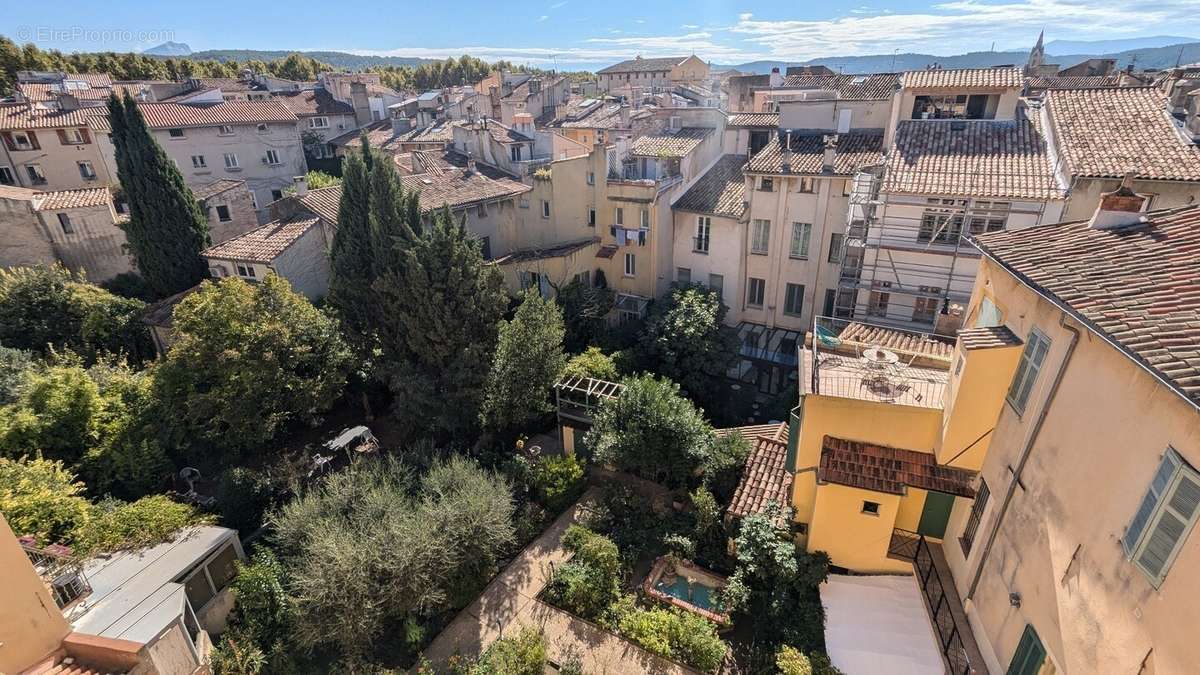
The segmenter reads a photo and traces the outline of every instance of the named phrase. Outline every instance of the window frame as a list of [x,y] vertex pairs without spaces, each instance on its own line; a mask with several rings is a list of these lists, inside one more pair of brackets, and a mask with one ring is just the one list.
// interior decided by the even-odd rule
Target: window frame
[[81,145],[86,144],[83,134],[79,128],[63,128],[64,136],[66,145]]
[[230,153],[223,153],[223,159],[226,170],[240,170],[240,162],[236,152]]
[[624,277],[636,277],[636,257],[634,253],[625,253],[624,264]]
[[747,277],[746,308],[763,309],[765,302],[765,290],[766,286],[765,279],[753,277]]
[[830,238],[830,247],[827,256],[827,262],[837,264],[842,263],[842,253],[845,243],[845,233],[831,233]]
[[63,235],[70,235],[76,232],[68,214],[64,212],[58,212],[56,215],[60,225]]
[[753,255],[769,255],[771,221],[768,219],[756,218],[752,220],[750,253]]
[[218,136],[230,136],[234,135],[234,128],[230,125],[219,125],[218,130]]
[[[808,260],[811,243],[812,223],[797,222],[793,222],[791,236],[789,243],[789,258],[799,260]],[[800,233],[799,242],[797,239],[797,233],[798,229]],[[801,245],[797,251],[797,243]]]
[[958,537],[964,558],[968,557],[985,514],[990,498],[990,488],[984,478],[980,475],[980,484],[973,501],[971,510],[963,529],[963,533]]
[[280,160],[278,151],[274,149],[267,149],[266,152],[265,157],[267,160],[267,164],[271,166],[277,166],[282,164],[281,160]]
[[[94,166],[90,160],[77,160],[76,164],[82,180],[92,181],[98,179],[98,175],[95,170]],[[84,170],[86,166],[86,171]]]
[[696,233],[693,239],[693,252],[705,254],[709,254],[711,243],[711,216],[697,216]]
[[541,211],[540,211],[542,219],[549,219],[551,216],[551,202],[548,200],[541,200]]
[[[1049,352],[1052,343],[1048,337],[1034,325],[1030,330],[1011,383],[1005,397],[1006,402],[1011,406],[1018,416],[1023,415],[1028,404],[1041,369]],[[1039,344],[1044,345],[1044,349],[1038,354],[1031,355],[1031,350],[1037,349]],[[1029,377],[1028,365],[1035,360],[1032,377]],[[1024,389],[1023,397],[1018,394]]]
[[[804,303],[805,285],[801,284],[794,284],[789,282],[785,284],[785,300],[783,313],[788,316],[799,317],[803,316]],[[793,312],[793,298],[799,303]]]
[[[215,206],[215,210],[218,222],[228,222],[232,220],[232,217],[228,205],[221,204]],[[222,217],[222,208],[224,211],[224,217]]]
[[676,282],[682,284],[690,284],[692,280],[691,277],[691,268],[683,267],[676,267]]
[[203,155],[191,155],[191,158],[193,169],[207,169],[206,157]]
[[[1173,446],[1168,446],[1161,459],[1121,538],[1122,551],[1128,561],[1144,574],[1152,587],[1159,588],[1167,576],[1200,516],[1200,473]],[[1153,538],[1165,516],[1170,516],[1178,526],[1179,530],[1169,550],[1162,555],[1162,563],[1156,571],[1146,567],[1144,560],[1152,551]],[[1190,499],[1192,511],[1189,515],[1180,510],[1180,497]],[[1186,483],[1191,494],[1180,494],[1180,490]]]
[[[13,130],[11,134],[14,150],[21,151],[28,151],[37,149],[37,146],[31,133],[25,130]],[[18,139],[23,139],[24,143],[20,142]]]
[[[309,119],[311,129],[329,129],[330,124],[328,116],[314,116]],[[324,124],[317,124],[320,120]]]
[[186,139],[186,131],[182,128],[167,128],[169,139],[173,140],[182,139]]
[[815,193],[815,179],[810,176],[799,176],[797,193],[810,194]]

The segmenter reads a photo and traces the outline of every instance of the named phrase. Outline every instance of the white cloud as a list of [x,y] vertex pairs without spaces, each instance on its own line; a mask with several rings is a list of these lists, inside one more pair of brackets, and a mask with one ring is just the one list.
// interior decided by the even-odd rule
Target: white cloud
[[679,27],[686,30],[698,29],[700,26],[696,24],[683,24]]
[[536,21],[540,23],[545,21],[550,17],[547,15],[541,15]]
[[549,7],[551,10],[560,8],[568,4],[567,0],[562,0],[562,1],[551,4]]
[[644,24],[646,20],[642,19],[635,19],[635,21],[634,22],[638,24]]

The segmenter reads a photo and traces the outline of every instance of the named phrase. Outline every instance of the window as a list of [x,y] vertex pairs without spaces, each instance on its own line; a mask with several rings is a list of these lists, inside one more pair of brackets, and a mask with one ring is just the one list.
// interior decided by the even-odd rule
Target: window
[[626,253],[624,263],[624,275],[628,277],[633,277],[636,273],[636,261],[635,254],[630,253]]
[[325,129],[329,127],[329,121],[328,117],[320,116],[310,118],[310,128],[319,129]]
[[39,164],[28,164],[26,167],[27,175],[32,185],[44,185],[47,181],[46,177]]
[[97,175],[91,162],[86,160],[77,162],[78,171],[83,180],[96,180]]
[[192,155],[191,160],[194,169],[202,169],[207,168],[206,159],[203,155]]
[[797,259],[807,259],[812,226],[808,223],[793,222],[792,225],[792,235],[790,244],[789,257]]
[[676,273],[676,279],[679,284],[687,284],[691,283],[691,268],[678,267]]
[[518,202],[518,208],[528,209],[530,207],[530,203],[528,199],[524,198],[520,198]]
[[815,180],[811,177],[801,176],[799,180],[798,192],[803,193],[814,193],[814,186]]
[[723,289],[724,285],[724,280],[723,275],[717,274],[709,274],[708,281],[708,285],[711,289],[716,290],[723,301],[724,299]]
[[278,154],[276,150],[271,149],[266,151],[265,159],[267,160],[267,164],[272,165],[278,165],[282,162],[280,162]]
[[335,158],[336,154],[331,145],[325,144],[316,144],[311,146],[307,149],[310,155],[315,159],[330,159]]
[[770,221],[763,219],[754,219],[753,224],[751,247],[751,254],[767,255],[768,250],[770,231]]
[[1122,545],[1127,556],[1144,573],[1156,588],[1161,584],[1200,513],[1200,474],[1172,448],[1168,447],[1140,505],[1122,538]]
[[217,205],[216,208],[216,212],[219,222],[227,222],[231,220],[231,217],[229,207],[226,205]]
[[236,169],[240,168],[239,162],[236,153],[223,153],[224,165],[226,169]]
[[994,119],[999,95],[993,94],[947,94],[945,95],[930,95],[916,96],[911,119]]
[[254,266],[249,264],[244,264],[238,263],[236,266],[238,276],[251,279],[256,279],[256,274]]
[[220,125],[218,130],[218,134],[224,136],[230,136],[234,134],[233,127],[228,125]]
[[830,246],[827,261],[831,263],[841,263],[842,249],[844,243],[845,235],[837,233],[832,233],[830,239]]
[[594,172],[589,171],[586,175],[586,181],[588,185],[595,185],[595,176]]
[[512,161],[516,162],[521,161],[521,146],[516,144],[510,146],[510,157]]
[[853,191],[853,179],[848,179],[843,181],[842,192],[842,196],[848,197],[852,195]]
[[203,569],[200,569],[184,582],[186,594],[190,604],[196,611],[205,606],[215,595]]
[[277,189],[271,190],[272,200],[277,201],[283,198],[283,194],[281,190]]
[[765,294],[765,280],[758,278],[749,278],[748,284],[746,304],[750,307],[761,308],[763,305]]
[[1046,651],[1036,631],[1032,626],[1027,624],[1021,639],[1015,651],[1006,675],[1037,675],[1041,670],[1046,658]]
[[256,130],[261,133],[263,132],[267,132],[268,128],[267,124],[263,123],[259,123],[256,127]]
[[650,214],[649,210],[645,209],[640,209],[640,227],[643,229],[648,229],[650,226]]
[[56,215],[63,233],[69,235],[74,233],[74,229],[68,214],[60,212]]
[[15,185],[16,181],[15,176],[11,167],[0,167],[0,184],[7,185]]
[[237,576],[236,563],[238,559],[237,554],[232,545],[225,548],[212,559],[206,566],[210,578],[215,588],[219,591],[224,589]]
[[769,192],[773,192],[773,178],[761,177],[758,187],[759,191]]
[[596,223],[596,210],[593,208],[589,208],[587,214],[587,225],[591,227],[595,227]]
[[990,496],[990,491],[988,485],[981,477],[979,486],[966,524],[963,533],[959,539],[964,557],[968,556],[971,549]]
[[24,131],[13,131],[11,136],[12,140],[13,149],[20,150],[29,150],[36,149],[36,144],[32,134]]
[[573,282],[579,283],[584,287],[591,287],[591,278],[590,271],[584,271],[573,276]]
[[694,238],[694,246],[693,250],[696,252],[705,253],[709,251],[711,228],[711,218],[707,216],[699,216],[697,223],[696,235]]
[[492,258],[492,254],[490,246],[490,237],[485,236],[480,238],[481,244],[481,255],[485,260],[489,260]]
[[616,207],[614,216],[616,225],[624,225],[623,214],[623,207]]
[[541,200],[541,218],[549,218],[551,213],[551,203],[546,200]]
[[920,224],[917,238],[919,242],[953,243],[962,233],[963,213],[966,209],[967,200],[931,198],[927,201],[929,205],[924,212]]
[[880,504],[876,502],[863,500],[861,512],[864,514],[879,516]]
[[1004,230],[1011,205],[1007,202],[975,201],[972,206],[967,222],[967,230],[969,234],[980,234]]
[[1002,319],[1001,314],[998,308],[990,297],[984,296],[981,301],[979,309],[979,313],[975,323],[975,327],[992,327],[1001,325]]
[[1023,412],[1027,403],[1033,386],[1049,348],[1050,340],[1035,328],[1029,334],[1014,377],[1007,395],[1007,400],[1019,414]]
[[805,287],[802,285],[787,283],[786,288],[784,313],[793,316],[800,316],[802,313]]
[[918,288],[919,293],[928,295],[917,296],[914,300],[914,307],[912,317],[913,322],[933,324],[937,315],[941,302],[940,295],[942,291],[940,287],[920,286]]
[[476,207],[477,217],[482,218],[486,218],[488,214],[487,208],[485,202],[480,202]]
[[168,130],[169,137],[173,139],[180,139],[185,138],[185,134],[183,128],[173,128]]
[[78,129],[71,128],[73,129],[66,129],[62,131],[63,139],[63,144],[72,145],[80,145],[86,142],[82,132]]
[[823,316],[830,317],[834,315],[837,295],[835,289],[827,289],[824,295],[823,312]]
[[885,291],[891,287],[891,281],[872,281],[872,289],[879,289],[870,291],[868,302],[867,313],[869,316],[886,317],[890,296],[890,292]]

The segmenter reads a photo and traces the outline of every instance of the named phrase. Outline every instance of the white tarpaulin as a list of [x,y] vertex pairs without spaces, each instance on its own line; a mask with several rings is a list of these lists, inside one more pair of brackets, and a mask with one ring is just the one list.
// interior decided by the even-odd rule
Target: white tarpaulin
[[833,664],[847,675],[925,675],[945,673],[945,668],[925,606],[925,602],[914,576],[852,576],[830,575],[827,582],[820,586],[820,595],[826,612],[825,635],[827,652]]

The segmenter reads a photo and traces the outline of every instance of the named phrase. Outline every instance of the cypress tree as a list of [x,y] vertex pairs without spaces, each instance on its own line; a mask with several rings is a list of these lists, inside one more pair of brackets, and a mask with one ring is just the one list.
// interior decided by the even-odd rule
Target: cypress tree
[[150,288],[156,295],[163,297],[185,290],[197,284],[206,276],[207,266],[200,253],[209,243],[207,219],[177,168],[153,138],[135,101],[127,92],[123,101],[114,95],[109,99],[108,106],[119,179],[130,209],[130,219],[121,225],[138,268]]
[[338,225],[331,244],[329,290],[326,303],[333,309],[350,341],[361,352],[368,352],[373,341],[371,337],[375,301],[372,292],[372,283],[374,266],[370,228],[370,179],[368,166],[371,150],[364,134],[361,152],[348,155],[343,166],[342,196],[339,204]]

